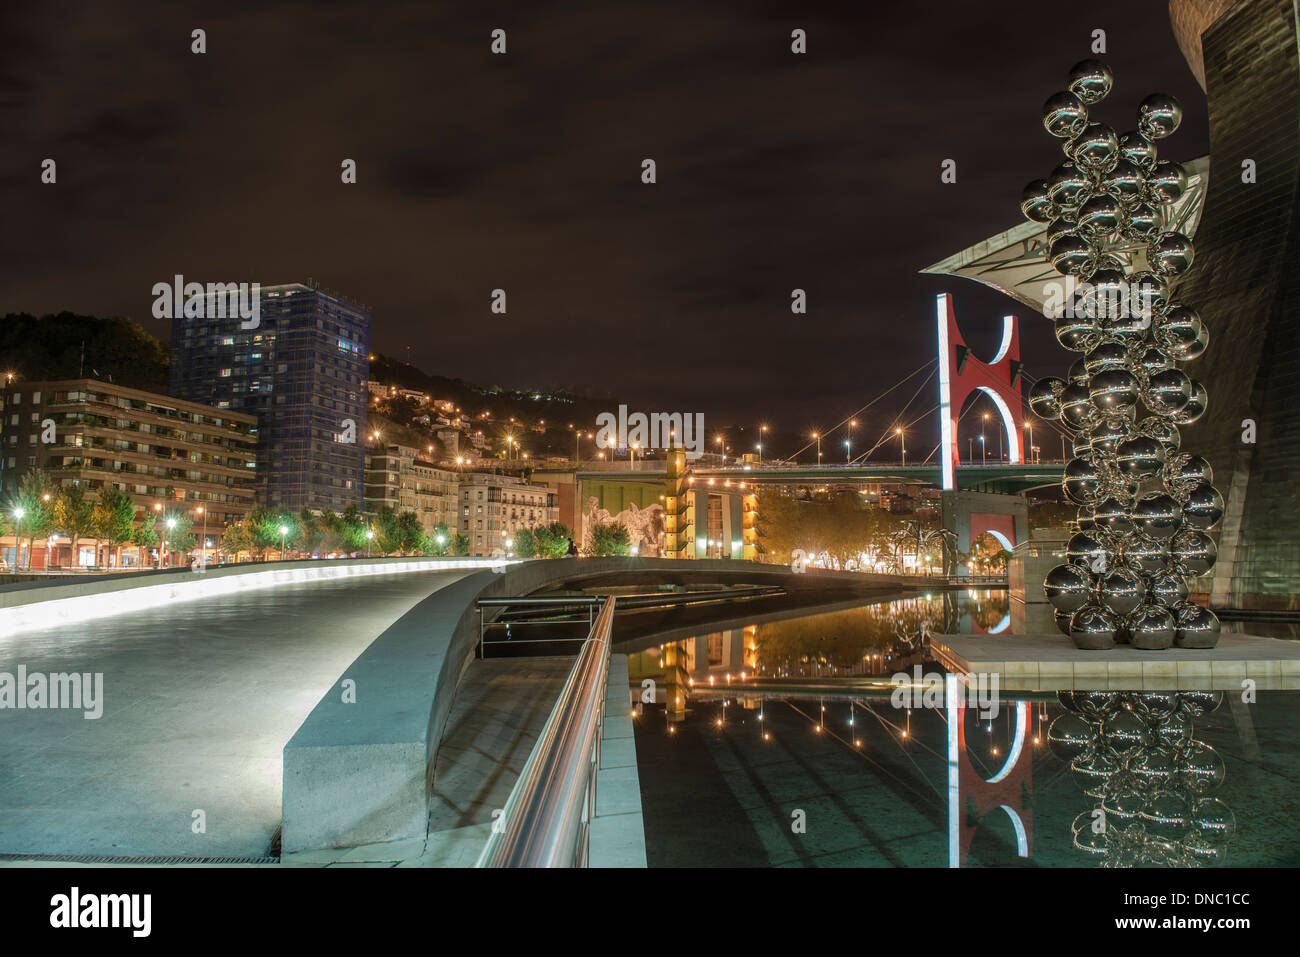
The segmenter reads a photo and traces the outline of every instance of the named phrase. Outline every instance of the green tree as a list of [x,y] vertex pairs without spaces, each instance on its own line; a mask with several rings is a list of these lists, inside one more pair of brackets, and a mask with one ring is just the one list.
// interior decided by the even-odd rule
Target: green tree
[[61,488],[54,500],[52,528],[64,533],[70,540],[73,567],[79,564],[79,540],[93,534],[93,503],[86,498],[83,486],[75,485]]
[[365,552],[367,541],[366,533],[367,527],[363,516],[357,505],[351,503],[339,517],[336,529],[340,550],[350,553]]
[[120,565],[120,547],[131,540],[137,510],[130,494],[114,486],[105,485],[100,491],[98,500],[94,505],[92,515],[93,532],[97,540],[97,553],[99,542],[106,542],[116,555],[114,566]]
[[[24,474],[17,491],[12,497],[6,510],[18,534],[27,539],[27,546],[25,566],[30,567],[31,550],[35,540],[46,538],[53,525],[54,517],[54,502],[57,491],[48,473],[40,469],[34,469]],[[16,555],[16,561],[22,558],[21,546]],[[17,517],[21,510],[22,518]]]
[[451,550],[453,555],[459,557],[469,556],[471,545],[469,537],[458,532],[456,532],[452,541]]
[[248,519],[242,519],[226,526],[223,533],[220,545],[220,551],[233,557],[244,551],[250,551],[254,550]]
[[403,532],[399,524],[398,516],[394,509],[387,505],[377,510],[373,525],[374,535],[374,547],[380,554],[387,555],[400,551],[403,540]]
[[571,530],[561,522],[555,522],[548,525],[536,527],[533,531],[537,548],[537,555],[544,558],[555,558],[564,557],[567,553],[568,543],[572,535]]
[[167,553],[171,562],[175,563],[175,555],[182,553],[189,554],[197,543],[196,538],[191,532],[193,523],[192,519],[186,512],[165,515],[159,529],[159,533],[167,548]]
[[455,535],[445,523],[437,523],[429,537],[429,550],[426,554],[442,557],[450,554],[454,546]]
[[587,554],[594,556],[624,556],[630,554],[630,538],[627,528],[621,523],[606,523],[595,526],[593,530],[591,545]]
[[317,518],[308,507],[304,505],[297,516],[300,535],[296,546],[309,555],[321,550],[329,535],[329,530],[325,524],[322,516]]
[[159,547],[160,538],[157,527],[157,513],[148,511],[145,518],[141,523],[132,533],[130,541],[142,550],[149,550]]
[[400,554],[420,554],[422,550],[422,542],[425,537],[422,526],[417,515],[411,511],[404,511],[397,516],[397,530]]
[[513,535],[514,545],[514,552],[518,558],[535,558],[539,555],[538,539],[533,529],[525,528],[519,530]]

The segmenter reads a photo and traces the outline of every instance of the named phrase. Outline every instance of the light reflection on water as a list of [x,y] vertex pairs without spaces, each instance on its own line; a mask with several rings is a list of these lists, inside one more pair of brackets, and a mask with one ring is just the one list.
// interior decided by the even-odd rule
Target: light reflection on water
[[[1114,866],[1295,866],[1299,834],[1291,796],[1300,774],[1300,751],[1294,731],[1300,715],[1300,693],[1266,691],[1248,703],[1239,694],[1102,692],[1080,695],[1018,691],[998,701],[995,715],[905,640],[925,626],[935,631],[987,630],[1006,614],[1006,593],[920,598],[704,635],[630,656],[633,685],[653,680],[657,702],[640,706],[636,741],[651,866]],[[891,675],[930,675],[913,696],[897,697]],[[793,830],[800,813],[806,829]]]

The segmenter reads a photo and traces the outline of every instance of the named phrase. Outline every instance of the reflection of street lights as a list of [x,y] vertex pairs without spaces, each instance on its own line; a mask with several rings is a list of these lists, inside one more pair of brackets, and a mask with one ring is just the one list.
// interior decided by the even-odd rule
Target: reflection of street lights
[[282,524],[278,527],[282,537],[281,560],[282,562],[285,557],[287,532],[288,530],[287,526]]

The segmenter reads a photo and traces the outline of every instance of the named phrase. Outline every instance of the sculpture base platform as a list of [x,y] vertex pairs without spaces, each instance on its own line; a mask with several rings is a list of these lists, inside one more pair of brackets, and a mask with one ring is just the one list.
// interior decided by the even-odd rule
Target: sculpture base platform
[[1103,651],[1079,650],[1065,635],[983,636],[961,635],[934,635],[931,639],[932,656],[951,671],[962,673],[998,673],[1000,690],[1241,690],[1245,679],[1252,679],[1259,690],[1300,690],[1300,642],[1224,633],[1215,649],[1191,649],[1141,650],[1125,644]]

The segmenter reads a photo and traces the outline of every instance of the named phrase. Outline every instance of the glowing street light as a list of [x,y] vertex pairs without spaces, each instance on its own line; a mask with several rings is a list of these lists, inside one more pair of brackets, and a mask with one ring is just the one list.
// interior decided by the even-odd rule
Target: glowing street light
[[374,537],[374,533],[373,529],[367,529],[366,533],[367,545],[367,557],[369,557],[371,553],[371,543]]
[[821,445],[821,437],[819,432],[812,432],[812,438],[817,442],[817,457],[818,465],[820,465],[822,456]]
[[282,537],[281,560],[282,562],[285,557],[287,533],[289,528],[283,524],[278,527]]
[[902,465],[906,466],[905,433],[901,427],[897,427],[895,431],[900,438],[902,457]]
[[197,512],[203,516],[202,534],[201,569],[205,568],[207,559],[206,553],[207,549],[207,538],[206,534],[207,520],[207,514],[203,506],[197,506]]

